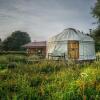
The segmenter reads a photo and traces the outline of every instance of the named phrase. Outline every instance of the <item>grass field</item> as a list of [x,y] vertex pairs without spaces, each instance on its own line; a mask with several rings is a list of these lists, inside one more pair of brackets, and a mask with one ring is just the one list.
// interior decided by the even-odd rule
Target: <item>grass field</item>
[[[41,60],[38,62],[32,62],[32,59],[35,59],[31,57],[30,57],[15,55],[5,55],[7,56],[2,55],[1,57],[0,55],[0,100],[100,100],[100,62],[98,61],[92,62],[94,63],[88,63],[90,62],[85,63],[77,64],[71,61],[70,62],[58,61],[51,61]],[[38,59],[39,58],[35,58],[36,59]]]

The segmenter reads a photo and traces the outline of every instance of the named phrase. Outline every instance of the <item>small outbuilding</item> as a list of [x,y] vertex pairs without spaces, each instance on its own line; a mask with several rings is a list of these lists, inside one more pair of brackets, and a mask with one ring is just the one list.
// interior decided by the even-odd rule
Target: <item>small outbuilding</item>
[[46,41],[35,41],[24,45],[23,47],[27,49],[27,53],[30,55],[33,55],[44,56],[45,58],[46,54]]
[[72,28],[68,28],[68,29],[63,30],[63,32],[61,32],[61,33],[54,36],[50,38],[49,39],[47,43],[47,54],[46,54],[48,59],[58,59],[62,57],[63,58],[67,60],[69,59],[82,60],[94,60],[96,58],[95,53],[95,42],[92,37],[88,36],[90,35],[85,34],[82,32],[81,32],[78,30]]

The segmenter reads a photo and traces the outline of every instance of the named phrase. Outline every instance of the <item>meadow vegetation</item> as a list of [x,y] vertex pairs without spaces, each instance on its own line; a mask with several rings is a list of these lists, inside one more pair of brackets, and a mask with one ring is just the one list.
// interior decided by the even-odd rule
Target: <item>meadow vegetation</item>
[[23,56],[25,55],[1,55],[0,58],[0,100],[100,100],[100,63],[99,61],[95,61],[91,63],[88,62],[84,63],[76,63],[72,61],[66,62],[68,61],[52,61],[42,60],[35,62],[32,61],[32,59],[36,59],[37,60],[38,58]]

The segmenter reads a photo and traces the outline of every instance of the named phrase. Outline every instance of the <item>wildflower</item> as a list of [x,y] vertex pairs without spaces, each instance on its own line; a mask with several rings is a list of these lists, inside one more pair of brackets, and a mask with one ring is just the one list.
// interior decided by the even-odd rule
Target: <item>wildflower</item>
[[87,73],[81,73],[81,77],[87,77],[88,76]]

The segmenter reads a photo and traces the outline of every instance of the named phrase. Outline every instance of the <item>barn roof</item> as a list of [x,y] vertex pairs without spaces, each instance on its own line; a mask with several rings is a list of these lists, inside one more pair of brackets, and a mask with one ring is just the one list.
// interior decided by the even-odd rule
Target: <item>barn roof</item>
[[29,43],[22,46],[23,47],[28,48],[41,47],[46,47],[46,41],[36,41]]

